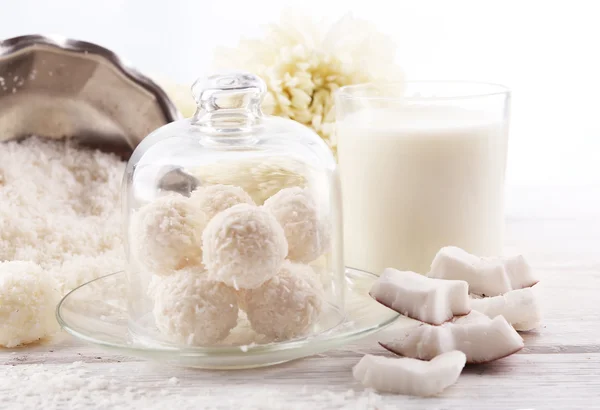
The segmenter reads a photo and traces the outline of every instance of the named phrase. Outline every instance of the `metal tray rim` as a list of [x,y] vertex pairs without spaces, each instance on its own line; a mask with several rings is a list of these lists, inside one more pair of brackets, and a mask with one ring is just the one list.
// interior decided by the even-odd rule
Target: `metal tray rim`
[[19,51],[38,45],[44,45],[63,50],[86,54],[92,54],[101,56],[110,62],[128,78],[153,94],[161,108],[168,123],[183,118],[183,117],[172,101],[161,87],[148,77],[143,74],[129,62],[120,57],[112,51],[97,44],[56,35],[48,35],[34,34],[32,35],[24,35],[0,40],[0,57],[7,56]]

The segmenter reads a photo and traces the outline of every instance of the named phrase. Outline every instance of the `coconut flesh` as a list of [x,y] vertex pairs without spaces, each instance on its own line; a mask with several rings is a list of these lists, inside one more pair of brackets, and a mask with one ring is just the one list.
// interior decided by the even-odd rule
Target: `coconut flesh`
[[485,363],[500,359],[515,353],[524,347],[523,339],[506,320],[501,316],[491,319],[481,313],[474,311],[467,316],[456,318],[452,321],[439,326],[424,324],[408,329],[396,332],[392,339],[379,341],[381,345],[392,352],[403,356],[425,360],[430,360],[439,355],[454,350],[462,351],[466,356],[467,363]]
[[470,304],[471,308],[483,313],[491,318],[501,315],[518,331],[528,331],[538,327],[542,319],[541,308],[538,301],[539,285],[539,279],[535,273],[522,255],[507,257],[490,257],[482,258],[472,255],[457,247],[445,247],[438,252],[433,262],[428,276],[443,279],[463,280],[468,283],[471,300]]
[[512,290],[530,287],[536,284],[539,280],[522,255],[507,258],[495,257],[479,257],[471,254],[457,247],[443,247],[436,255],[431,265],[431,269],[427,276],[433,278],[466,281],[469,285],[469,292],[483,296],[496,296],[504,294]]
[[475,295],[471,295],[471,308],[491,318],[502,315],[517,331],[528,331],[538,327],[542,319],[541,307],[537,296],[539,285],[510,291],[502,295],[491,297],[482,297]]
[[400,271],[388,267],[382,274],[371,288],[370,295],[380,303],[408,317],[430,324],[439,325],[451,319],[455,316],[468,314],[470,310],[467,283],[463,281],[432,279],[413,272]]
[[440,355],[429,361],[425,361],[409,358],[394,358],[370,355],[365,355],[353,369],[353,377],[367,388],[371,388],[381,392],[421,396],[432,396],[439,393],[456,382],[466,363],[465,354],[459,351],[452,351]]
[[[434,395],[455,382],[465,363],[488,363],[511,355],[524,348],[524,341],[516,330],[529,330],[539,326],[542,317],[537,295],[540,281],[522,255],[506,258],[479,258],[455,247],[446,247],[438,252],[427,277],[413,272],[403,272],[390,268],[386,269],[372,287],[370,295],[379,302],[405,316],[422,322],[416,326],[386,331],[380,343],[385,349],[404,357],[397,359],[367,355],[354,367],[353,374],[364,386],[385,392],[415,395]],[[464,361],[461,366],[457,353],[461,354]]]

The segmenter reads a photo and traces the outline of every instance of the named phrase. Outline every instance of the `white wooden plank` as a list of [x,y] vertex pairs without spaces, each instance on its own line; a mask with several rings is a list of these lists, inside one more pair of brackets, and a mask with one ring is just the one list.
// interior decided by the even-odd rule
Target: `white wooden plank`
[[[352,379],[351,368],[358,361],[360,354],[328,360],[316,357],[268,368],[242,371],[206,371],[168,367],[148,362],[116,363],[89,363],[83,366],[91,374],[82,376],[78,396],[71,399],[64,392],[48,393],[47,389],[39,389],[45,397],[36,397],[36,380],[21,380],[10,385],[0,382],[0,398],[19,398],[13,387],[32,393],[24,402],[54,403],[61,398],[63,407],[68,409],[69,399],[78,403],[88,399],[98,403],[101,398],[116,407],[130,405],[134,408],[175,408],[207,408],[317,409],[354,408],[434,408],[455,409],[474,408],[497,409],[546,407],[556,409],[594,408],[600,389],[600,354],[541,354],[515,355],[492,364],[467,367],[456,384],[437,397],[426,399],[402,396],[365,394],[361,386]],[[33,365],[0,366],[0,375],[5,380],[19,373],[21,367]],[[356,390],[345,401],[340,395],[350,389]],[[46,369],[65,368],[65,365],[46,365]],[[9,400],[5,404],[17,407],[18,403]],[[169,382],[175,376],[177,381]]]

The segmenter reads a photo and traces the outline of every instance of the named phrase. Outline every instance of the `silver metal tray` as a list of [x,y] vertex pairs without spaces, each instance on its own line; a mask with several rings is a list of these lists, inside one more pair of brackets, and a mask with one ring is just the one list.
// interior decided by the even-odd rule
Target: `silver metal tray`
[[28,35],[0,41],[0,142],[34,135],[50,138],[78,138],[83,144],[126,155],[152,130],[181,117],[174,104],[160,87],[109,50],[96,44],[53,36]]

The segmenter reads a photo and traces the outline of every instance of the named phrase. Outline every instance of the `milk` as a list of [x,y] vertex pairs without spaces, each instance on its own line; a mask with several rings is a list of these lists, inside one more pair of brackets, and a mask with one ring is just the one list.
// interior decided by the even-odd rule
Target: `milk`
[[507,143],[506,123],[491,119],[483,113],[452,107],[428,106],[386,110],[364,110],[349,115],[337,124],[338,150],[341,174],[344,220],[345,262],[347,266],[380,274],[387,266],[426,274],[437,251],[444,246],[455,245],[477,255],[501,255],[504,225],[503,210],[503,191]]

